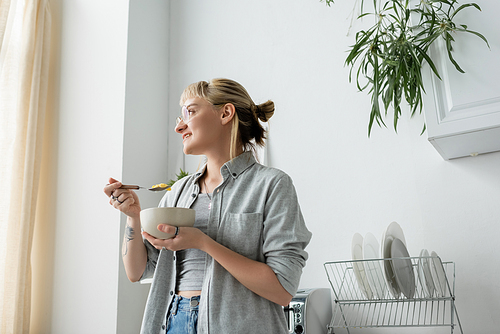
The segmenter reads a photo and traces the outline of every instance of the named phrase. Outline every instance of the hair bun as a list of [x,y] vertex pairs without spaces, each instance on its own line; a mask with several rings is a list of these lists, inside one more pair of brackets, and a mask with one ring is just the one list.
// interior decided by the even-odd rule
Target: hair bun
[[254,112],[258,119],[263,122],[266,122],[273,116],[275,108],[274,107],[274,102],[273,102],[269,100],[267,102],[257,105],[254,106]]

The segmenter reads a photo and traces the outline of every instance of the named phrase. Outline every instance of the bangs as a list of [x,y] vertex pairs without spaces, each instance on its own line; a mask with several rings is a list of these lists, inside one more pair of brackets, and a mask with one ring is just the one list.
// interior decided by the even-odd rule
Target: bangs
[[195,97],[202,98],[208,100],[208,82],[204,81],[199,81],[201,82],[193,83],[186,87],[181,96],[180,101],[180,106],[183,106],[186,100],[193,98],[197,98]]

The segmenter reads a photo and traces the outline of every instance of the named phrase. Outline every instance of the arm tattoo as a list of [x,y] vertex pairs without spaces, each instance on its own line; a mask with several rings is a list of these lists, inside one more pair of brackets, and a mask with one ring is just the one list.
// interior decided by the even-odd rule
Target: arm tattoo
[[127,255],[128,251],[128,242],[134,239],[135,233],[134,229],[129,225],[126,225],[124,236],[123,252],[123,256]]

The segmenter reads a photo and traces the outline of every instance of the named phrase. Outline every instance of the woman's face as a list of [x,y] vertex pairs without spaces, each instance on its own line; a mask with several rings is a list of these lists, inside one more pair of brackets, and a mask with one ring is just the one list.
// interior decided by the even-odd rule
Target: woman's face
[[184,151],[185,154],[200,155],[206,155],[208,151],[220,146],[221,134],[221,130],[220,113],[208,102],[202,98],[196,97],[185,100],[184,106],[189,114],[189,120],[185,123],[182,119],[174,130],[182,136]]

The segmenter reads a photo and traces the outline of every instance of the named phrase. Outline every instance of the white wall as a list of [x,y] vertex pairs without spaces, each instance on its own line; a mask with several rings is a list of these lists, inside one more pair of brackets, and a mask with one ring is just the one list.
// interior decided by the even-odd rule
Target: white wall
[[[134,0],[129,2],[129,13],[125,110],[124,142],[123,147],[123,182],[144,185],[152,185],[168,179],[167,162],[168,132],[168,67],[169,1]],[[133,283],[128,280],[120,257],[119,261],[120,267],[118,285],[118,308],[116,333],[139,333],[142,316],[150,285]],[[163,193],[153,193],[142,190],[139,193],[142,208],[156,207]],[[120,236],[124,233],[126,217],[122,214]]]
[[[322,265],[325,261],[349,260],[351,237],[356,232],[371,232],[379,237],[391,221],[398,221],[404,229],[411,256],[417,255],[422,247],[437,251],[444,260],[455,261],[457,268],[456,291],[458,311],[465,331],[472,333],[494,333],[500,324],[497,316],[500,298],[499,267],[495,253],[499,248],[495,238],[499,233],[500,153],[445,162],[420,133],[424,117],[401,118],[398,135],[391,129],[374,128],[371,138],[367,138],[369,97],[348,83],[348,69],[343,67],[347,49],[353,42],[354,35],[347,35],[352,2],[339,1],[330,8],[316,0],[304,1],[214,1],[172,1],[168,10],[155,2],[143,5],[150,9],[160,6],[159,13],[170,11],[170,32],[168,64],[159,64],[159,73],[151,74],[151,65],[141,73],[134,72],[134,65],[148,57],[148,52],[164,52],[163,44],[155,48],[138,40],[141,19],[146,26],[168,29],[155,18],[151,23],[134,1],[128,27],[129,4],[122,1],[59,0],[52,3],[61,9],[61,50],[57,161],[54,286],[51,333],[119,333],[116,321],[127,315],[140,321],[142,314],[130,314],[117,306],[119,298],[125,298],[127,286],[119,269],[121,236],[119,215],[110,209],[101,189],[108,176],[129,177],[131,182],[156,182],[156,178],[171,178],[182,162],[179,139],[170,128],[179,111],[178,98],[186,84],[215,77],[228,77],[243,83],[256,102],[274,99],[277,110],[271,121],[268,164],[286,170],[295,181],[303,212],[314,238],[308,248],[310,257],[301,282],[302,287],[329,287]],[[169,119],[157,124],[170,133],[167,151],[153,139],[138,147],[129,140],[151,131],[150,116],[161,119],[161,109],[166,100]],[[167,171],[150,170],[142,162],[148,152],[157,152]],[[155,82],[169,93],[159,98],[163,91],[141,87],[136,81],[153,74]],[[145,53],[129,48],[129,60],[126,67],[127,34],[138,45],[144,45]],[[482,4],[484,12],[495,12],[498,4]],[[139,113],[140,105],[148,102],[149,94],[154,102]],[[492,48],[500,47],[490,31],[489,37]],[[189,169],[197,165],[199,158],[189,158]],[[160,80],[168,70],[168,83]],[[130,167],[135,153],[139,160]],[[147,203],[155,202],[148,196]]]
[[[54,247],[45,252],[54,254],[52,297],[47,298],[43,311],[37,311],[32,333],[138,333],[149,286],[129,283],[123,268],[120,248],[126,218],[110,207],[102,189],[111,176],[129,183],[150,185],[170,177],[167,170],[168,120],[168,48],[169,38],[168,1],[73,1],[57,0],[52,2],[57,59],[54,63],[55,81],[55,101],[51,141],[52,166],[45,167],[58,173],[46,194],[56,194],[54,214]],[[156,206],[162,194],[141,192],[141,206],[146,207]]]
[[[448,161],[444,161],[424,135],[420,136],[423,120],[421,115],[410,119],[404,114],[396,135],[393,130],[374,128],[370,139],[366,137],[371,98],[348,82],[348,68],[343,67],[348,48],[354,42],[354,34],[347,35],[350,15],[354,5],[352,1],[338,1],[330,8],[318,1],[225,1],[194,1],[171,2],[171,26],[177,30],[172,35],[170,89],[172,111],[178,108],[176,98],[188,83],[218,77],[228,77],[243,83],[257,103],[273,98],[277,109],[272,119],[269,141],[269,164],[285,170],[294,179],[305,218],[314,236],[308,249],[310,256],[301,281],[302,287],[329,287],[323,268],[324,261],[349,260],[352,234],[372,232],[379,238],[392,220],[399,222],[405,233],[411,256],[418,256],[422,248],[434,250],[446,261],[456,261],[456,291],[458,311],[465,331],[473,333],[497,333],[500,321],[496,315],[500,309],[500,284],[497,278],[500,273],[497,259],[500,209],[498,202],[500,195],[500,153]],[[485,18],[480,30],[488,37],[493,51],[500,47],[494,34],[496,26],[484,26],[499,5],[486,2],[481,4]],[[489,51],[483,43],[475,52],[478,56]],[[467,81],[471,73],[460,77]],[[475,88],[479,92],[484,89],[479,85]]]
[[47,194],[55,194],[54,262],[52,303],[43,310],[45,316],[52,320],[43,327],[33,329],[38,333],[115,333],[116,327],[120,232],[119,214],[110,208],[102,189],[111,175],[121,178],[122,170],[127,38],[128,12],[128,2],[114,0],[110,1],[82,0],[57,0],[51,2],[56,23],[53,27],[61,39],[53,41],[60,46],[59,62],[55,64],[54,71],[59,74],[57,90],[54,94],[57,101],[53,127],[55,140],[53,168],[57,171],[57,178],[53,184],[48,185]]

